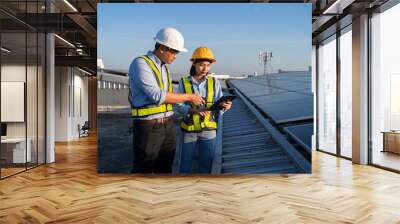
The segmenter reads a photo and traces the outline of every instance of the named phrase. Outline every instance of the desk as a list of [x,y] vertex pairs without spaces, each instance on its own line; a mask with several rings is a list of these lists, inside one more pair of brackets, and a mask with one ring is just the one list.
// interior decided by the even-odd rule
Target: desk
[[387,132],[382,132],[383,134],[383,151],[381,152],[390,152],[400,154],[400,131],[385,131]]
[[[10,158],[5,158],[7,162],[14,163],[21,163],[30,162],[31,160],[31,140],[29,137],[27,140],[28,143],[26,149],[26,153],[25,150],[25,138],[8,138],[4,139],[1,139],[2,151],[2,158],[5,153],[5,157],[9,157]],[[11,158],[11,153],[12,155],[12,161]],[[27,157],[27,161],[25,160]]]

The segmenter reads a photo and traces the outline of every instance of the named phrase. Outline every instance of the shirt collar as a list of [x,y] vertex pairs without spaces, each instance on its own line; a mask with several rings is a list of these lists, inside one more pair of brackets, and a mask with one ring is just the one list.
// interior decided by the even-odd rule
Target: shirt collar
[[199,85],[202,83],[206,81],[210,78],[210,74],[208,74],[203,81],[199,82],[192,77],[194,76],[190,76],[190,80],[193,81],[191,82]]
[[147,56],[152,59],[155,64],[161,68],[162,65],[164,65],[164,63],[162,63],[161,59],[158,58],[152,51],[148,51]]

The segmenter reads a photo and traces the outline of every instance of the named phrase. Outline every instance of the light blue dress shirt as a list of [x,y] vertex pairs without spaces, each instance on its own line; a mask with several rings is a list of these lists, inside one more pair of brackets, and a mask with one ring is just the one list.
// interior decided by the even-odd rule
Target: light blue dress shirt
[[[132,103],[134,107],[139,107],[151,104],[155,104],[160,105],[164,103],[166,99],[166,95],[169,87],[166,66],[153,52],[149,51],[147,55],[154,63],[160,72],[161,74],[164,85],[164,90],[160,89],[158,82],[151,68],[144,59],[139,57],[134,59],[130,65],[129,70],[129,79],[131,94]],[[134,118],[139,119],[148,120],[158,118],[168,117],[173,115],[173,111],[168,111],[168,112],[152,115],[142,118]]]
[[[207,93],[207,79],[211,78],[208,74],[205,79],[200,82],[196,81],[191,75],[189,78],[192,82],[193,89],[195,93],[205,98]],[[189,117],[187,115],[190,108],[190,102],[184,102],[186,103],[182,103],[176,104],[176,106],[177,110],[183,115],[184,119]],[[215,102],[223,96],[222,88],[220,83],[216,78],[215,80],[214,101]],[[185,93],[184,88],[184,86],[181,79],[179,82],[179,90],[177,90],[181,93]],[[215,120],[215,112],[212,112],[213,117]],[[224,111],[221,111],[221,115],[222,113]]]

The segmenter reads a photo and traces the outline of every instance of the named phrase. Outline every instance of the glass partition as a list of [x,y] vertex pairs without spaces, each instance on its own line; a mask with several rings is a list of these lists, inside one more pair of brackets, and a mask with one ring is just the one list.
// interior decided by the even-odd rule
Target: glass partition
[[26,104],[26,77],[27,71],[26,60],[27,56],[26,49],[26,32],[6,33],[1,33],[1,44],[2,48],[1,57],[1,104],[0,108],[1,112],[2,133],[1,148],[1,175],[4,177],[26,170],[26,161],[30,162],[31,152],[26,150],[27,145],[26,138]]
[[[1,121],[0,170],[0,178],[4,178],[41,164],[45,163],[45,61],[46,57],[45,48],[45,35],[34,28],[18,20],[7,14],[0,12],[0,39],[1,51],[0,64],[1,70],[0,81],[1,97],[0,101]],[[40,13],[44,12],[44,1],[9,1],[5,2],[1,1],[0,6],[19,13]]]

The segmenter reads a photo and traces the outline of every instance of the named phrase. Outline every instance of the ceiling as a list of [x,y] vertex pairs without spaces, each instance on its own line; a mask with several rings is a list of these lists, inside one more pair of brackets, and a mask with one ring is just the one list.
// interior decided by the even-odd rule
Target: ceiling
[[337,29],[341,29],[348,25],[352,23],[352,18],[360,15],[360,14],[372,12],[377,8],[390,0],[312,0],[313,6],[312,29],[313,44],[318,44],[321,40],[325,39],[335,33]]
[[[26,1],[6,0],[1,0],[0,5],[0,21],[2,33],[2,45],[13,51],[5,57],[9,59],[13,58],[17,59],[19,55],[25,55],[25,32],[28,32],[28,41],[34,36],[29,33],[38,33],[49,32],[57,34],[55,41],[55,45],[56,65],[75,66],[79,66],[95,74],[96,70],[97,44],[97,17],[96,6],[99,0],[49,0],[47,6],[45,0]],[[28,59],[30,56],[30,52],[34,53],[37,47],[32,44],[27,44]]]

